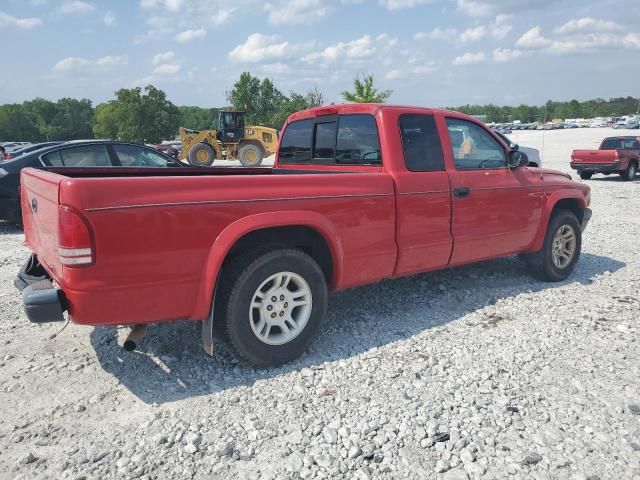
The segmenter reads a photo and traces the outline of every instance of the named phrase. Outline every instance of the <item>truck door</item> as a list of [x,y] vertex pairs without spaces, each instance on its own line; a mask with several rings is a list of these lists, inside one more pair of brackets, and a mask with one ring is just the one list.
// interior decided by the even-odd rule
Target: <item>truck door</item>
[[[401,146],[405,169],[399,168],[395,176],[397,195],[397,233],[398,255],[396,267],[396,275],[405,275],[440,268],[448,264],[453,244],[451,229],[451,198],[448,174],[445,168],[442,145],[433,114],[408,113],[399,115],[397,120],[400,131]],[[401,148],[394,148],[395,152]]]
[[483,127],[466,119],[445,117],[449,146],[449,163],[454,167],[449,170],[452,192],[452,229],[454,244],[451,265],[459,264],[507,255],[521,251],[530,245],[536,233],[543,209],[544,195],[539,175],[526,167],[512,168],[507,167],[507,148]]

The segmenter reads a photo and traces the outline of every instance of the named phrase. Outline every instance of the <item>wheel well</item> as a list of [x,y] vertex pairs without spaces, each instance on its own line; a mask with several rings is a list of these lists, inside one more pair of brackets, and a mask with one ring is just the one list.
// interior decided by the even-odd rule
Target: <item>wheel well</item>
[[554,206],[551,215],[552,216],[559,210],[567,210],[573,212],[577,217],[579,222],[582,223],[584,216],[584,211],[581,207],[576,199],[560,199]]
[[257,230],[247,233],[236,242],[228,253],[222,266],[222,271],[227,264],[239,255],[254,252],[258,254],[269,249],[278,248],[295,248],[311,256],[321,267],[328,285],[331,285],[333,276],[333,259],[327,243],[323,236],[315,229],[305,226],[287,226],[285,227],[276,227]]

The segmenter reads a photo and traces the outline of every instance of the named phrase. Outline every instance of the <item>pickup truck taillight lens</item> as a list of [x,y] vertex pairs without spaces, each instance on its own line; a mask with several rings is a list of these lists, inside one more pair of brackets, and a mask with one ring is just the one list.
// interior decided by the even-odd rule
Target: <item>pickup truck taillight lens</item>
[[59,206],[58,251],[61,264],[69,266],[80,266],[93,264],[94,259],[93,242],[90,227],[84,218],[76,211],[66,206]]

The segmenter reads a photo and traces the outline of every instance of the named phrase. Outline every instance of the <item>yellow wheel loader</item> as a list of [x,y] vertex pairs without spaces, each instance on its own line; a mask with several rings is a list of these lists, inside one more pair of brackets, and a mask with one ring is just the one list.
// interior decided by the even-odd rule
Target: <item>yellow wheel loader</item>
[[200,166],[210,166],[217,159],[238,159],[243,166],[252,167],[259,166],[264,158],[274,154],[277,149],[278,138],[276,129],[260,126],[245,126],[244,112],[238,111],[219,111],[219,130],[203,130],[199,131],[186,129],[181,127],[179,131],[182,145],[182,151],[179,157],[180,160],[187,160],[190,164]]

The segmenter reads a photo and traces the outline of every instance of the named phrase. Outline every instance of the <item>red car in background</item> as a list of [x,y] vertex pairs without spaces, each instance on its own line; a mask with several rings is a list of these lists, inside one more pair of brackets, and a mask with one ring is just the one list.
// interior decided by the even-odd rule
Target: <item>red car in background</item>
[[608,137],[603,140],[598,150],[574,150],[572,153],[570,166],[577,171],[580,177],[584,180],[590,179],[594,173],[601,173],[606,175],[615,174],[619,174],[624,180],[633,181],[640,166],[640,136],[622,136],[620,137]]
[[153,145],[149,145],[153,148],[175,159],[178,159],[179,151],[178,149],[168,144],[157,144]]

